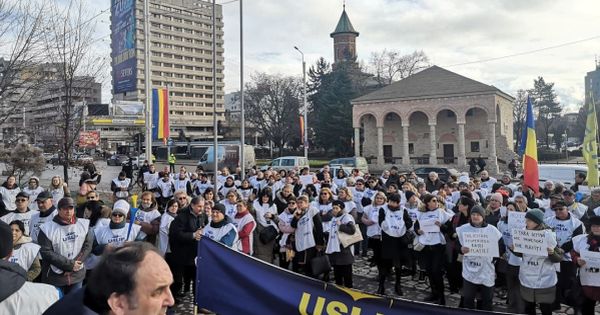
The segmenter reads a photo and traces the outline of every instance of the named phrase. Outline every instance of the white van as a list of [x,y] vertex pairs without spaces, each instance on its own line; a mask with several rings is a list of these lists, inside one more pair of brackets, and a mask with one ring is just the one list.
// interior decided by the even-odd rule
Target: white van
[[539,172],[539,178],[541,186],[545,181],[559,182],[563,183],[566,187],[570,187],[571,185],[575,183],[575,177],[577,173],[582,173],[587,175],[588,169],[586,165],[568,164],[542,164],[538,166]]
[[274,159],[268,164],[261,167],[260,169],[263,171],[267,170],[269,167],[273,170],[286,170],[286,171],[294,169],[300,170],[305,167],[309,167],[308,159],[302,156],[287,156]]

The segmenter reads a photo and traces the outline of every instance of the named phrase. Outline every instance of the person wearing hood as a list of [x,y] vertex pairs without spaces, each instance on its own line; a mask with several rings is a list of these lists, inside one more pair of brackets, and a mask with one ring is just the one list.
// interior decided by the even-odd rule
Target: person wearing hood
[[573,249],[571,252],[572,258],[579,270],[579,280],[582,288],[583,301],[581,307],[581,311],[582,315],[593,315],[595,306],[600,299],[600,273],[597,272],[597,268],[590,267],[582,256],[583,253],[587,251],[597,255],[600,250],[600,216],[594,216],[589,219],[590,231],[586,234],[575,236],[572,241],[573,245]]
[[544,231],[545,242],[547,246],[547,255],[541,255],[525,254],[514,252],[514,245],[510,249],[514,254],[522,258],[519,274],[521,296],[525,302],[525,314],[535,314],[536,304],[539,304],[542,315],[548,315],[552,314],[552,304],[555,300],[556,296],[556,292],[557,276],[554,264],[560,262],[563,257],[563,251],[557,247],[557,243],[556,234],[544,222],[544,212],[539,209],[531,209],[526,213],[525,218],[526,229],[531,230]]
[[67,184],[63,181],[62,177],[58,176],[52,176],[50,184],[47,190],[51,195],[54,207],[56,207],[59,200],[60,200],[64,197],[71,197],[70,191]]
[[25,234],[25,230],[23,222],[18,220],[16,220],[9,223],[12,232],[13,240],[13,249],[12,254],[9,259],[9,261],[20,265],[23,269],[27,271],[27,281],[32,281],[38,277],[41,271],[41,267],[39,257],[40,246],[32,242],[31,238]]
[[0,284],[0,314],[41,314],[62,297],[60,290],[51,285],[39,283],[34,283],[27,281],[27,272],[19,265],[9,261],[13,251],[13,237],[11,227],[7,224],[0,221]]
[[[23,189],[22,191],[28,194],[30,200],[36,200],[37,196],[43,191],[44,191],[44,188],[39,185],[39,178],[34,176],[29,179],[28,186],[24,188]],[[34,202],[29,205],[30,210],[38,210],[37,204]]]
[[60,200],[58,204],[58,214],[50,221],[42,225],[38,237],[38,242],[41,247],[42,265],[42,282],[48,283],[60,288],[65,295],[71,291],[80,288],[86,273],[86,268],[84,262],[89,255],[92,249],[94,237],[93,230],[89,228],[89,220],[75,217],[74,210],[75,203],[73,199],[68,197]]
[[15,211],[9,213],[1,217],[0,216],[0,220],[4,221],[5,223],[9,223],[15,220],[18,220],[24,223],[25,229],[25,234],[28,235],[30,234],[30,223],[32,215],[38,212],[37,210],[35,211],[30,210],[29,205],[29,195],[22,191],[17,194],[15,201],[16,201],[16,207]]
[[3,202],[4,208],[0,207],[0,216],[3,216],[9,212],[16,209],[16,195],[22,191],[16,183],[16,177],[13,175],[9,175],[4,183],[0,187],[0,197],[2,204]]
[[39,194],[35,200],[39,210],[31,215],[30,224],[29,222],[30,229],[29,234],[32,239],[33,243],[38,243],[38,236],[41,225],[47,222],[52,220],[57,213],[56,207],[54,205],[54,201],[51,193],[47,191],[44,191]]
[[397,193],[389,195],[387,204],[378,209],[378,223],[381,228],[381,260],[378,265],[379,277],[379,283],[378,294],[385,294],[385,288],[384,286],[386,277],[391,273],[391,268],[394,267],[395,271],[395,291],[398,296],[402,296],[403,292],[401,286],[402,264],[407,261],[408,251],[408,243],[405,242],[405,234],[410,232],[410,228],[414,225],[407,210],[401,206],[401,196]]
[[157,202],[153,192],[147,191],[142,193],[140,200],[140,205],[138,210],[135,215],[135,224],[139,224],[141,227],[141,235],[145,237],[145,241],[155,244],[157,236],[159,232],[160,223],[161,217],[161,213],[159,212]]
[[[481,310],[492,311],[492,302],[494,294],[494,286],[496,274],[492,256],[469,256],[470,248],[463,245],[460,252],[464,255],[462,266],[463,285],[462,289],[463,307],[469,309],[475,309],[475,298],[479,294],[480,298],[479,302]],[[477,205],[471,209],[469,217],[471,221],[457,228],[456,232],[458,236],[459,244],[464,244],[465,233],[480,233],[490,235],[489,241],[493,244],[498,244],[502,237],[502,235],[495,226],[484,221],[485,211],[481,206]]]

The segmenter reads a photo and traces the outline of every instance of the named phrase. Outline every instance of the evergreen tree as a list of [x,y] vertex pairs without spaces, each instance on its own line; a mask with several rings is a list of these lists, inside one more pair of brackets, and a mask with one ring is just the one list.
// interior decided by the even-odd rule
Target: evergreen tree
[[562,108],[556,99],[557,97],[554,88],[554,83],[546,83],[541,75],[538,79],[534,79],[534,87],[528,91],[532,101],[533,106],[537,111],[538,116],[537,123],[540,129],[546,145],[550,145],[549,137],[549,133],[552,128],[553,124],[560,115]]

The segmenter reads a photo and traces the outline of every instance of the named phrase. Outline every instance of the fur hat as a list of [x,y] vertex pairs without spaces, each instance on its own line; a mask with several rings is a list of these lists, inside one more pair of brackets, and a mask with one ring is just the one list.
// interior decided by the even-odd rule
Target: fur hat
[[129,212],[130,206],[128,202],[124,200],[118,200],[114,203],[112,212],[115,213],[115,212],[123,214],[126,218]]

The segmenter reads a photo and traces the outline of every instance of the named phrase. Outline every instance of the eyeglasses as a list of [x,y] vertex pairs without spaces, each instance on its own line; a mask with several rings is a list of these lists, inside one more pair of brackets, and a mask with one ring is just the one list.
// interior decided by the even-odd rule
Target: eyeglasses
[[24,202],[28,201],[28,199],[18,198],[20,199],[16,199],[16,202]]
[[112,213],[112,216],[115,217],[123,217],[125,216],[121,213]]
[[185,200],[188,198],[186,197],[181,197],[177,198],[177,200]]

